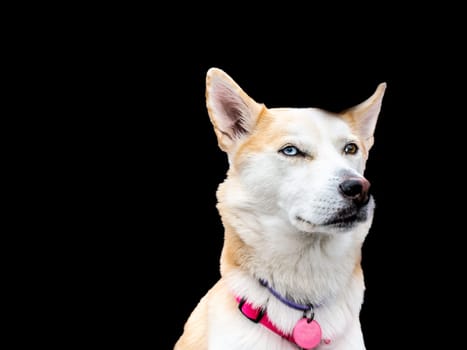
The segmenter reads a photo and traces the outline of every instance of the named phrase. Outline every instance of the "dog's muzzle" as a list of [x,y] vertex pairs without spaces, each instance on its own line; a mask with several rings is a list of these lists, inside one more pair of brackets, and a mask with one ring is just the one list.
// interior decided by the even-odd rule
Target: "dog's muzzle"
[[371,198],[369,191],[370,187],[370,182],[363,177],[351,176],[352,177],[347,177],[338,185],[339,191],[346,201],[347,205],[337,212],[332,218],[325,222],[325,226],[333,226],[342,229],[347,229],[352,227],[356,223],[365,221],[368,217],[368,209],[367,205]]

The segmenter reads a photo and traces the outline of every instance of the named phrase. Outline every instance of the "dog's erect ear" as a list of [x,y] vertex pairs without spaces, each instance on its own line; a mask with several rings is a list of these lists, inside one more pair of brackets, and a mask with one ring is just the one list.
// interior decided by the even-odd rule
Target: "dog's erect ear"
[[345,111],[344,112],[344,116],[349,119],[356,132],[364,142],[366,150],[367,152],[372,146],[375,138],[373,137],[376,124],[381,107],[382,101],[386,87],[386,83],[380,83],[372,96],[363,102]]
[[209,116],[217,136],[219,147],[224,151],[228,152],[235,143],[238,140],[249,133],[256,123],[259,115],[265,106],[257,103],[251,98],[222,70],[216,68],[212,68],[208,70],[206,78],[206,102]]

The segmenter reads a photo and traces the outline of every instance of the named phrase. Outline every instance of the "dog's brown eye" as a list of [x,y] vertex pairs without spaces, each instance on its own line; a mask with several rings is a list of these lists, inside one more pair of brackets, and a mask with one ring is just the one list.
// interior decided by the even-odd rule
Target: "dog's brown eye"
[[358,150],[358,146],[354,143],[347,143],[344,148],[344,152],[345,154],[349,154],[351,155],[356,154]]

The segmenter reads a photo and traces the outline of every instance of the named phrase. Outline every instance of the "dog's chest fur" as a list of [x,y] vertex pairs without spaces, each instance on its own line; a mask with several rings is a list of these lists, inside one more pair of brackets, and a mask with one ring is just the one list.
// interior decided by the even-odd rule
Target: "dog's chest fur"
[[[225,244],[221,260],[221,269],[223,273],[222,284],[231,292],[226,295],[246,296],[255,305],[264,307],[280,329],[287,333],[291,333],[295,325],[303,316],[303,312],[292,309],[271,295],[268,290],[257,281],[259,277],[274,281],[274,288],[281,294],[301,303],[313,303],[315,307],[315,318],[321,325],[324,338],[332,340],[329,345],[323,345],[327,349],[332,349],[341,341],[341,336],[348,326],[359,322],[357,317],[363,297],[364,284],[362,271],[360,267],[360,249],[367,227],[338,239],[326,236],[311,237],[306,235],[297,236],[292,233],[287,233],[279,221],[268,218],[261,219],[258,213],[235,212],[234,208],[229,208],[228,214],[222,216],[226,227]],[[296,345],[282,339],[278,342],[278,336],[267,329],[248,320],[238,311],[235,299],[222,301],[230,306],[231,312],[215,311],[217,321],[211,326],[223,336],[212,335],[210,342],[224,344],[223,350],[231,341],[232,349],[246,349],[250,347],[269,349],[297,349]],[[220,198],[219,209],[222,214],[224,202]],[[248,237],[249,244],[244,244],[242,237]],[[238,330],[226,335],[225,329]],[[221,188],[219,197],[222,197],[224,183]],[[235,228],[231,230],[233,220]],[[288,295],[292,289],[294,295]]]

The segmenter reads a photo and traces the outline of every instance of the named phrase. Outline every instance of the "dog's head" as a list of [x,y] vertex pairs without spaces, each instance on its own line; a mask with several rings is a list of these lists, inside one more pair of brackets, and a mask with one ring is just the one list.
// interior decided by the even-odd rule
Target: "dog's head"
[[208,112],[218,140],[219,147],[227,153],[230,166],[227,178],[219,191],[220,202],[234,211],[254,215],[256,221],[267,222],[269,217],[272,224],[297,232],[328,234],[348,231],[358,225],[371,220],[374,204],[369,191],[370,183],[363,175],[368,154],[373,142],[373,135],[386,84],[380,84],[373,95],[365,101],[341,113],[333,113],[317,108],[268,108],[254,101],[222,70],[212,68],[207,72],[206,95]]

